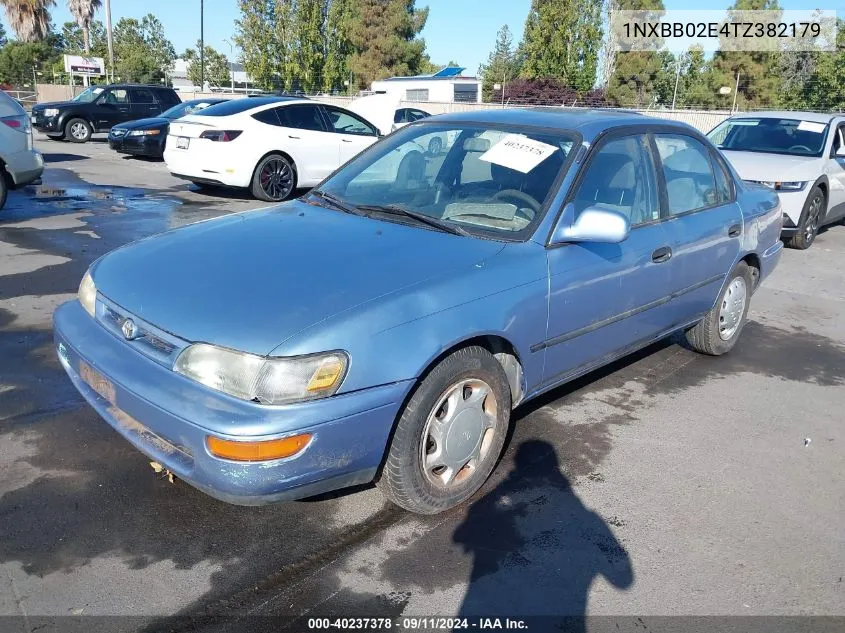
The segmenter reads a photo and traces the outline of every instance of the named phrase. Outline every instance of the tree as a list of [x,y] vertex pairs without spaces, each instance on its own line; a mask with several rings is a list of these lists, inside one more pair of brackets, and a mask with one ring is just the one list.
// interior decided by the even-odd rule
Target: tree
[[353,16],[353,0],[330,0],[325,29],[325,43],[326,57],[323,69],[323,88],[327,91],[340,88],[349,77],[348,59],[352,51],[351,43],[349,39],[350,24]]
[[236,33],[234,37],[235,42],[242,52],[242,60],[246,71],[257,85],[266,89],[271,87],[278,70],[277,53],[278,43],[275,38],[274,26],[276,0],[238,0],[238,6],[242,17],[236,21]]
[[[608,79],[607,87],[608,95],[621,106],[650,107],[658,96],[655,92],[655,84],[659,82],[664,68],[664,61],[658,53],[646,51],[626,51],[617,54],[613,72]],[[658,14],[664,10],[663,0],[619,0],[619,10],[643,10],[652,11]]]
[[325,17],[324,12],[325,4],[324,0],[298,0],[296,7],[295,17],[296,65],[298,71],[297,76],[301,88],[306,91],[313,91],[322,86],[322,75],[325,62]]
[[492,99],[495,84],[505,83],[516,78],[519,72],[519,68],[515,51],[513,47],[513,40],[509,27],[505,25],[498,30],[495,46],[488,57],[486,64],[482,64],[479,69],[479,73],[482,79],[482,94],[485,101]]
[[100,8],[101,4],[101,0],[68,0],[68,9],[82,30],[83,33],[84,53],[89,54],[91,50],[90,31],[91,24],[96,10]]
[[428,9],[416,9],[414,0],[354,0],[354,12],[350,24],[349,37],[353,52],[347,61],[358,88],[367,88],[372,81],[392,76],[404,76],[418,74],[425,52],[425,42],[417,37],[422,30],[428,17]]
[[149,14],[139,20],[132,18],[122,18],[114,27],[114,48],[116,72],[123,80],[147,83],[159,83],[171,69],[176,54],[171,42],[165,37],[162,24],[154,15]]
[[8,42],[7,37],[5,29],[2,23],[0,23],[0,47],[6,46],[7,40]]
[[596,82],[599,52],[602,40],[602,0],[534,0],[525,25],[523,46],[525,57],[522,74],[525,78],[555,77],[579,91],[589,90]]
[[[603,91],[592,89],[582,93],[565,84],[559,79],[548,77],[537,79],[529,79],[519,78],[507,83],[505,101],[515,104],[526,105],[578,105],[594,107],[606,107],[611,105]],[[493,91],[492,97],[493,101],[502,101],[501,89]]]
[[182,57],[187,63],[187,76],[193,85],[202,87],[203,79],[212,86],[230,86],[232,79],[230,62],[226,56],[207,44],[204,48],[204,78],[201,69],[199,50],[200,42],[198,41],[196,47],[185,51]]
[[0,49],[0,83],[9,84],[16,86],[32,83],[34,70],[51,64],[57,60],[57,52],[47,42],[31,42],[13,41],[8,43]]
[[4,6],[9,24],[20,42],[35,42],[43,40],[50,31],[51,20],[49,10],[55,4],[55,0],[0,0],[0,5]]
[[[275,8],[274,12],[275,22],[274,40],[272,49],[275,61],[274,74],[275,78],[273,82],[277,87],[293,89],[299,75],[299,70],[296,59],[298,47],[295,19],[296,15],[296,6],[294,0],[275,0]],[[281,86],[277,85],[281,82]]]
[[[76,22],[65,22],[62,26],[60,36],[62,40],[62,48],[65,52],[73,54],[83,54],[85,51],[84,34],[82,29],[78,26]],[[107,45],[105,29],[102,23],[98,21],[92,21],[89,28],[90,54],[97,57],[107,57]]]

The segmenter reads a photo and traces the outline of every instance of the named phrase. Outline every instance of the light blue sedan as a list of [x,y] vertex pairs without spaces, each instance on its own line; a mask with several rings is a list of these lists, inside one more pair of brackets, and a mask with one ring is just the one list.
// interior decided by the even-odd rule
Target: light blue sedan
[[[390,500],[413,512],[436,513],[462,502],[478,490],[498,462],[514,407],[680,329],[695,350],[716,356],[729,351],[740,337],[752,294],[780,259],[782,213],[776,192],[742,182],[710,142],[690,126],[628,113],[548,109],[454,114],[412,123],[366,150],[301,199],[267,209],[233,214],[155,236],[116,250],[95,262],[82,280],[78,299],[61,306],[54,315],[58,356],[76,386],[106,421],[161,467],[212,496],[235,504],[258,504],[293,499],[375,480]],[[445,142],[438,153],[428,151],[432,137]]]

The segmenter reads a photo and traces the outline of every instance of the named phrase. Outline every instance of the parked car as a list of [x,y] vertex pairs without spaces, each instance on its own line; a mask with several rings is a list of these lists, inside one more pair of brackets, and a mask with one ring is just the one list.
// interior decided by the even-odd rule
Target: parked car
[[[393,130],[399,129],[413,122],[428,118],[433,115],[422,110],[415,108],[400,108],[396,110],[393,126]],[[436,156],[442,154],[450,145],[450,138],[445,134],[434,136],[429,140],[429,145],[426,149],[429,154]]]
[[172,88],[152,85],[115,84],[90,87],[69,101],[38,104],[32,108],[33,124],[35,128],[55,140],[62,139],[79,143],[88,142],[94,132],[107,132],[115,125],[128,121],[158,116],[164,111],[180,103],[181,99]]
[[[417,513],[437,513],[470,498],[490,474],[503,448],[514,407],[680,329],[694,349],[713,356],[729,352],[742,333],[752,294],[781,256],[781,207],[774,191],[743,183],[707,138],[685,124],[623,113],[547,109],[453,114],[415,122],[364,151],[306,196],[282,205],[201,222],[123,247],[95,261],[80,283],[79,297],[56,310],[54,327],[59,359],[86,400],[133,445],[179,478],[217,498],[236,504],[259,504],[303,497],[374,479],[392,502]],[[432,136],[446,132],[458,135],[444,160],[419,151]],[[396,165],[390,178],[373,178],[388,171],[381,164]]]
[[395,108],[389,112],[389,122],[379,126],[380,111],[374,109],[372,118],[365,118],[349,109],[293,97],[251,97],[215,105],[171,123],[164,157],[171,174],[199,185],[214,185],[249,189],[256,198],[268,201],[281,201],[292,195],[296,188],[314,186],[347,161],[377,140],[381,129],[389,129]]
[[811,246],[822,226],[845,219],[845,116],[804,112],[751,112],[731,117],[712,130],[708,136],[722,151],[744,181],[760,183],[778,192],[784,211],[783,235],[788,246],[804,250]]
[[185,101],[167,110],[157,117],[136,120],[114,126],[109,132],[109,144],[110,148],[120,153],[158,158],[162,159],[170,122],[213,105],[227,101],[227,99],[198,99]]
[[0,91],[0,210],[5,204],[9,189],[25,186],[39,179],[44,169],[44,163],[41,154],[33,148],[32,130],[29,117],[23,107],[5,92]]

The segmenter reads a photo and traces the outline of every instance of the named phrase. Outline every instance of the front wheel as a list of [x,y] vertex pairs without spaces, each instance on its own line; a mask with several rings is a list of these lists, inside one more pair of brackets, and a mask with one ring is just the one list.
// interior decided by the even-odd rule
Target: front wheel
[[271,154],[261,160],[255,170],[251,186],[252,194],[258,199],[271,202],[279,202],[288,198],[294,190],[296,182],[296,174],[292,165],[284,156],[277,154]]
[[814,241],[826,213],[826,201],[824,193],[817,185],[811,191],[806,201],[798,224],[798,228],[796,232],[786,243],[788,247],[800,250],[805,250],[809,248]]
[[93,130],[89,123],[83,119],[75,118],[67,122],[65,129],[65,138],[70,141],[76,143],[85,143],[89,141],[93,133]]
[[691,347],[701,353],[716,356],[724,354],[731,350],[738,340],[745,323],[750,304],[750,299],[754,283],[751,270],[745,262],[740,262],[732,272],[715,306],[705,315],[704,319],[686,332],[686,338]]
[[507,379],[500,364],[486,349],[472,345],[457,351],[444,359],[422,380],[400,415],[378,486],[390,501],[410,511],[423,514],[436,514],[461,503],[474,494],[488,478],[501,454],[508,428],[511,410],[511,395]]
[[1,166],[0,169],[0,209],[2,209],[6,202],[8,194],[8,187],[6,179],[7,175]]

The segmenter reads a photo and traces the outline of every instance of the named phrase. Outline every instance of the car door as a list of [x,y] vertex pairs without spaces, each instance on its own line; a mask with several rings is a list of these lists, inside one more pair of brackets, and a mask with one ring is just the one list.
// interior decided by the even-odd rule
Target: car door
[[845,216],[845,122],[838,118],[831,123],[830,138],[827,142],[831,149],[825,151],[826,161],[824,170],[829,182],[827,222]]
[[119,123],[132,120],[132,114],[131,105],[127,89],[121,88],[110,88],[103,91],[94,103],[94,110],[93,115],[95,125],[98,130],[107,130]]
[[744,218],[737,202],[732,178],[721,157],[702,141],[689,135],[674,133],[654,133],[653,144],[661,165],[660,174],[666,194],[668,219],[666,225],[672,236],[674,245],[672,258],[674,303],[680,320],[687,323],[697,319],[713,307],[725,278],[737,260],[741,245]]
[[670,329],[676,321],[671,302],[671,236],[665,225],[655,159],[647,134],[610,135],[594,147],[574,186],[574,193],[565,207],[561,221],[574,221],[582,211],[591,207],[616,211],[627,216],[632,226],[629,236],[620,243],[571,243],[548,248],[549,296],[548,326],[545,340],[531,349],[545,348],[544,386],[548,386],[587,371],[654,338]]
[[283,150],[289,153],[296,164],[299,186],[313,186],[333,172],[339,166],[339,140],[336,134],[328,130],[324,115],[317,104],[292,104],[275,109],[280,123],[278,136],[266,139],[265,144],[270,150]]
[[339,165],[343,164],[374,143],[378,138],[378,133],[374,126],[358,116],[346,110],[330,105],[323,105],[323,111],[326,116],[330,131],[334,132],[339,137]]
[[129,89],[129,95],[133,120],[154,117],[159,113],[159,107],[157,103],[152,90],[148,88],[139,87]]

